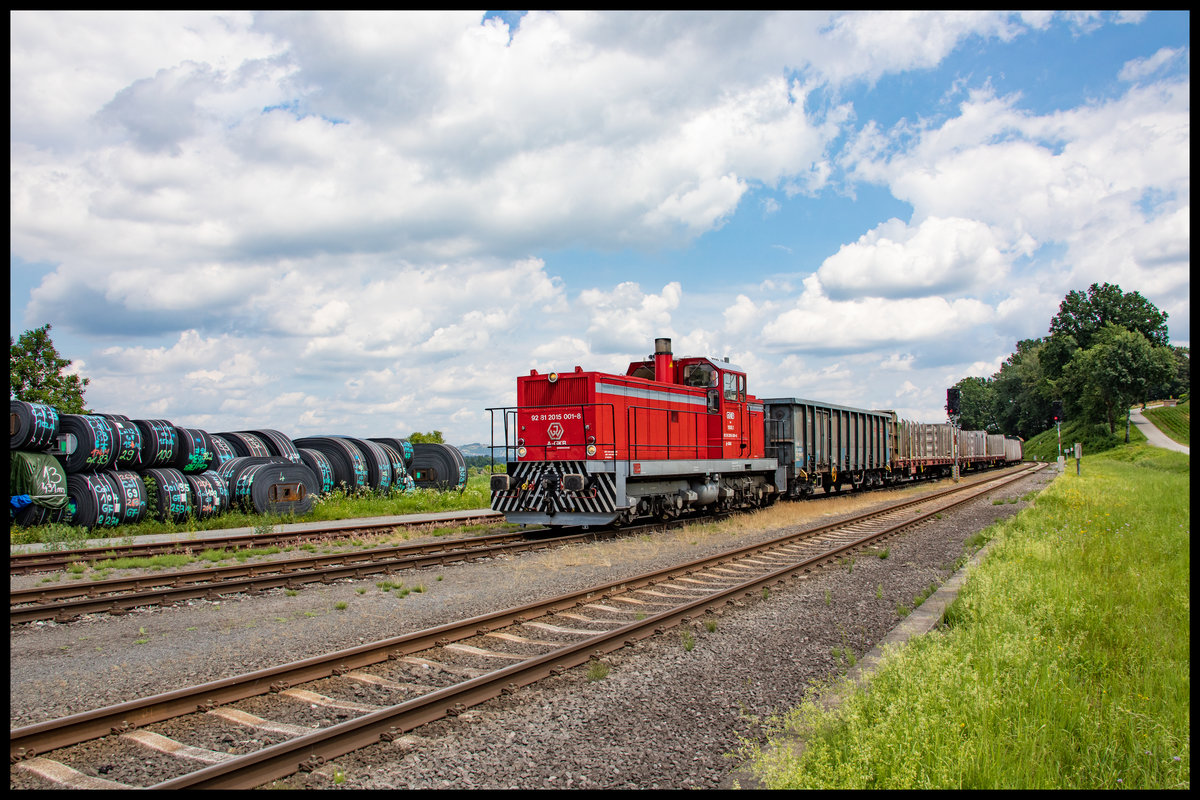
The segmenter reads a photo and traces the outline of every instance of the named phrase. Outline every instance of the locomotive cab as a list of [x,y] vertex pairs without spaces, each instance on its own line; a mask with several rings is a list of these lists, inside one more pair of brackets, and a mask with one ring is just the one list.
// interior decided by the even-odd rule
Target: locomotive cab
[[708,419],[705,425],[711,458],[763,457],[763,439],[753,432],[762,430],[761,418],[762,406],[755,398],[747,393],[747,380],[745,371],[729,363],[728,359],[716,360],[704,357],[689,357],[670,364],[665,371],[657,362],[660,354],[656,353],[654,361],[631,362],[625,375],[705,390],[705,402]]

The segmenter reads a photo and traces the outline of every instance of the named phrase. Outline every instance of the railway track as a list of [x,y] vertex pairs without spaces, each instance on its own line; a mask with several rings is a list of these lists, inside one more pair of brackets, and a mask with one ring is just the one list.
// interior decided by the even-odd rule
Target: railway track
[[343,522],[309,530],[274,531],[266,533],[242,533],[176,541],[139,543],[115,541],[110,545],[59,551],[29,552],[15,552],[10,554],[10,575],[61,570],[75,563],[92,563],[106,559],[150,556],[210,549],[233,550],[265,547],[390,532],[397,528],[421,528],[445,525],[466,525],[503,522],[503,517],[499,513],[487,511],[476,516],[435,517],[405,522],[381,523],[377,521]]
[[253,594],[276,588],[298,589],[302,584],[361,578],[405,570],[496,557],[501,555],[556,546],[580,540],[596,538],[596,534],[581,533],[533,539],[518,531],[450,541],[401,545],[228,566],[179,571],[168,574],[143,573],[134,576],[67,585],[44,584],[31,588],[10,591],[10,625],[49,619],[64,623],[85,614],[101,613],[120,614],[139,607],[166,605],[197,598],[215,600],[227,595],[241,593]]
[[[467,538],[390,546],[318,555],[309,554],[290,558],[161,573],[144,572],[124,577],[70,584],[43,583],[33,587],[10,590],[10,625],[47,620],[62,623],[95,613],[123,614],[137,608],[178,603],[199,598],[214,601],[231,594],[254,594],[276,588],[295,589],[305,584],[393,574],[397,571],[469,561],[614,535],[616,530],[561,529],[557,535],[530,539],[526,531],[514,531]],[[96,565],[113,558],[177,552],[196,548],[194,543],[130,544],[119,550],[96,548],[53,554],[61,568],[80,562]],[[233,549],[283,542],[309,541],[312,536],[325,540],[366,531],[391,529],[375,524],[349,524],[308,532],[304,535],[282,533],[259,536],[237,535],[216,540]],[[48,568],[51,560],[43,558],[13,564],[15,575]],[[622,529],[621,536],[664,527],[659,523]],[[212,540],[205,540],[203,548],[213,547]],[[482,515],[477,520],[493,519]]]
[[[377,742],[391,740],[414,728],[445,716],[454,716],[501,693],[510,692],[745,597],[888,537],[929,517],[1029,474],[1025,471],[912,500],[848,520],[795,533],[700,560],[554,598],[285,665],[11,731],[10,744],[14,767],[66,785],[117,788],[113,782],[72,769],[93,757],[73,756],[72,747],[103,737],[114,761],[130,750],[154,765],[146,773],[164,777],[149,788],[242,788],[256,786],[300,770],[318,769],[326,760]],[[215,724],[254,732],[269,745],[239,755],[178,743],[190,732]],[[315,728],[309,709],[347,720]],[[365,687],[376,702],[353,701]]]

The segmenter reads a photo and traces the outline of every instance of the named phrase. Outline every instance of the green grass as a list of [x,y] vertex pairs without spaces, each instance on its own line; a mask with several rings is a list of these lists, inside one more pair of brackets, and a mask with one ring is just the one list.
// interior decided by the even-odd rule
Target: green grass
[[592,682],[602,680],[609,674],[610,668],[608,664],[595,659],[588,662],[588,667],[586,675],[588,680]]
[[870,682],[870,692],[849,691],[842,706],[828,712],[811,700],[773,722],[769,746],[747,745],[742,754],[768,788],[1075,789],[1190,789],[1190,464],[1187,456],[1143,445],[1129,445],[1084,460],[1081,476],[1068,469],[1040,494],[1035,504],[992,528],[996,543],[946,614],[946,626],[892,651]]
[[[1073,446],[1077,441],[1081,444],[1084,458],[1124,446],[1125,428],[1125,420],[1121,418],[1114,434],[1109,434],[1108,424],[1089,424],[1069,421],[1061,424],[1061,445],[1068,450],[1073,458]],[[1059,431],[1054,426],[1025,442],[1023,447],[1024,461],[1045,461],[1054,462],[1058,454]],[[1145,437],[1135,425],[1130,425],[1130,445],[1146,441]]]
[[10,544],[55,543],[65,548],[81,547],[85,540],[104,538],[122,539],[128,537],[172,533],[248,528],[269,533],[276,525],[303,522],[326,521],[485,508],[490,508],[489,475],[472,475],[461,492],[418,489],[408,492],[393,491],[385,495],[363,492],[354,495],[330,494],[316,499],[310,512],[302,516],[288,515],[259,515],[234,510],[218,517],[201,520],[192,518],[179,523],[148,519],[138,523],[110,528],[85,529],[60,524],[10,529]]
[[1176,406],[1165,406],[1148,408],[1141,413],[1165,434],[1173,440],[1179,443],[1190,447],[1190,401]]

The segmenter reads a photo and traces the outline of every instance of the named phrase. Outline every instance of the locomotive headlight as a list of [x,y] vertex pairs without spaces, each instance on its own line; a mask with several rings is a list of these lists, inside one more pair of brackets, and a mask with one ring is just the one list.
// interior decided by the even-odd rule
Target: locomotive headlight
[[588,456],[594,456],[597,450],[595,445],[588,445],[586,448],[586,452]]
[[547,377],[549,383],[556,383],[558,379],[558,376],[557,372],[550,372]]
[[525,446],[521,446],[517,448],[516,453],[519,458],[524,458],[527,452]]

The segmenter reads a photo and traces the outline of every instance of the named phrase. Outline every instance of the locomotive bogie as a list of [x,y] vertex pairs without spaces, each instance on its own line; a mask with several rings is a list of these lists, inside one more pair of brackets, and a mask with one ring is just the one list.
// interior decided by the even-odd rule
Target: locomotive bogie
[[691,510],[747,508],[767,504],[777,496],[781,472],[772,458],[733,462],[722,460],[650,461],[514,461],[507,464],[508,474],[491,476],[492,508],[503,513],[508,521],[520,524],[555,525],[599,525],[628,522],[639,517],[673,518]]

